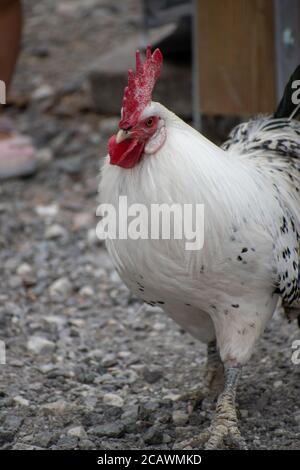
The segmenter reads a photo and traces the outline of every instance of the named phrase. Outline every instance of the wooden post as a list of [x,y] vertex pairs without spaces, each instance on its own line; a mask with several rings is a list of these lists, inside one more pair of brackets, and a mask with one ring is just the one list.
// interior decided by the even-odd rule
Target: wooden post
[[199,112],[207,114],[248,115],[273,112],[276,102],[276,80],[274,26],[274,5],[272,0],[196,0],[195,17],[197,32],[196,54],[199,67],[198,71],[199,83],[198,88]]

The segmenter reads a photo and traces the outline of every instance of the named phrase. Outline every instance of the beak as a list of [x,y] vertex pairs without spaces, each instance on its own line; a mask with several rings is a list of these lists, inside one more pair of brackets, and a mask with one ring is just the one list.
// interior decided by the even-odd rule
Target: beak
[[118,144],[124,140],[130,137],[131,133],[129,131],[125,131],[122,129],[120,129],[117,134],[116,137],[116,143]]

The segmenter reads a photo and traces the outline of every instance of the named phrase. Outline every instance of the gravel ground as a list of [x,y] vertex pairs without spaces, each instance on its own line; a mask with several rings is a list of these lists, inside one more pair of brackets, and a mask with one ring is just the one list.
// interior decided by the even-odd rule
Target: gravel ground
[[[130,293],[117,276],[104,247],[95,239],[97,184],[97,175],[100,162],[99,155],[105,155],[105,140],[115,125],[115,118],[94,115],[90,102],[86,78],[87,69],[104,44],[116,44],[137,28],[139,17],[137,0],[114,2],[95,0],[86,1],[83,8],[78,1],[25,1],[27,20],[22,53],[11,106],[8,110],[20,129],[32,135],[39,149],[41,167],[36,177],[25,180],[4,182],[0,186],[0,274],[0,338],[6,342],[7,364],[0,366],[0,449],[177,449],[182,441],[195,435],[208,426],[214,405],[208,400],[189,415],[186,403],[177,398],[186,391],[201,386],[205,359],[205,347],[186,334],[156,308],[144,307]],[[241,412],[241,429],[252,449],[300,449],[300,416],[299,405],[300,367],[291,362],[293,340],[300,338],[297,327],[278,316],[268,328],[249,365],[245,368],[238,395]]]

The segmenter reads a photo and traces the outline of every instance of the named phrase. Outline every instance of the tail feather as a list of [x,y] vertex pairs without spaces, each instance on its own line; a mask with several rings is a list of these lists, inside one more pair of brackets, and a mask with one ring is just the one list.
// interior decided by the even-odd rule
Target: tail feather
[[293,73],[290,78],[285,88],[283,96],[274,114],[273,118],[295,118],[300,111],[300,104],[294,104],[292,100],[292,96],[295,91],[295,88],[293,88],[293,82],[300,79],[300,64]]

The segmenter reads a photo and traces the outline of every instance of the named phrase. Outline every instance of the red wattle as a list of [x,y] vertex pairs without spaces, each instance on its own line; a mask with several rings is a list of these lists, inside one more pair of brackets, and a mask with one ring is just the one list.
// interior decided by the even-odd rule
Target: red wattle
[[144,149],[145,143],[139,141],[135,139],[126,139],[117,144],[115,134],[108,140],[108,151],[110,158],[110,163],[113,165],[117,165],[127,169],[131,168],[137,164],[141,157]]

